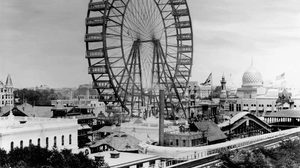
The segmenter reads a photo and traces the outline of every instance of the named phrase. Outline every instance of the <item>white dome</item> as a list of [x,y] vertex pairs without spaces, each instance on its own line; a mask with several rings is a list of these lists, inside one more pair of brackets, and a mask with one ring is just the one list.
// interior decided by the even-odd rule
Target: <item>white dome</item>
[[242,83],[243,81],[243,87],[259,87],[263,85],[263,82],[261,73],[258,71],[252,66],[243,74]]

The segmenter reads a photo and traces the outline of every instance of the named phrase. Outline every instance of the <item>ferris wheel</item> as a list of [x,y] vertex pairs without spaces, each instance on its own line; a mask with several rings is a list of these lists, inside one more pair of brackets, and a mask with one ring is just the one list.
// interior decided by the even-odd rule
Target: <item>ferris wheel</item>
[[86,49],[86,56],[89,65],[88,72],[92,76],[93,82],[93,86],[98,92],[100,96],[100,101],[120,104],[124,109],[130,113],[135,109],[140,109],[141,107],[150,106],[155,109],[158,104],[158,88],[163,87],[165,91],[165,96],[166,108],[172,111],[180,109],[185,112],[185,106],[181,101],[190,78],[193,59],[193,39],[192,26],[189,9],[186,0],[92,0],[89,2],[86,23],[86,33],[85,37]]

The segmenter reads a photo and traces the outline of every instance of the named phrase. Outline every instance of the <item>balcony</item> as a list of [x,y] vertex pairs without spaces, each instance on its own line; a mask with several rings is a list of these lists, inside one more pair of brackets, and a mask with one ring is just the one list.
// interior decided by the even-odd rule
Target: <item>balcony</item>
[[104,53],[102,48],[97,48],[99,49],[90,50],[89,49],[86,53],[86,58],[104,58]]
[[111,83],[110,85],[110,81],[106,80],[108,81],[100,81],[94,82],[93,88],[94,88],[97,89],[95,88],[102,89],[107,89],[112,88]]
[[179,64],[182,65],[192,65],[192,63],[191,59],[181,59]]
[[104,17],[89,17],[91,18],[86,18],[86,25],[89,26],[100,26],[104,24]]
[[98,2],[93,2],[89,3],[89,10],[92,11],[98,11],[105,10],[106,6],[106,4],[105,0]]
[[169,3],[173,5],[179,5],[186,4],[186,0],[170,0],[170,2]]
[[115,96],[112,94],[101,94],[99,100],[102,101],[106,102],[107,101],[111,101],[109,102],[115,101]]
[[102,33],[89,33],[85,35],[85,41],[88,42],[99,42],[103,41],[103,37]]
[[177,9],[173,10],[173,16],[189,16],[189,12],[188,9]]
[[184,34],[179,34],[177,37],[178,40],[183,40],[181,41],[188,40],[192,40],[192,34],[191,33],[188,33]]
[[95,66],[89,67],[88,72],[90,74],[106,74],[108,72],[105,66],[106,65],[101,65],[103,66]]
[[191,26],[191,22],[189,21],[183,21],[175,23],[175,27],[178,28],[190,28]]
[[179,46],[178,51],[180,53],[188,53],[193,51],[193,50],[192,46],[185,45],[183,46]]

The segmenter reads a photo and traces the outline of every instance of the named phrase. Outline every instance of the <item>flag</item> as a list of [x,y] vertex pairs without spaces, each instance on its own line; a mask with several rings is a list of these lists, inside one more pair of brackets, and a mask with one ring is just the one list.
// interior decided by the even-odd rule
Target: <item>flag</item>
[[212,85],[212,73],[210,73],[208,77],[204,83],[201,83],[201,85],[208,86],[208,85]]
[[281,74],[277,76],[276,75],[276,80],[281,80],[285,78],[285,73],[283,73]]

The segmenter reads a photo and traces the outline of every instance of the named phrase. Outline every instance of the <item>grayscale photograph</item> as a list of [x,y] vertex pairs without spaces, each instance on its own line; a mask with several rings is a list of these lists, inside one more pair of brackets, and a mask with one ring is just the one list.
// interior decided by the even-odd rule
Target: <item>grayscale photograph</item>
[[300,168],[300,81],[297,77],[300,72],[300,1],[292,0],[106,0],[0,0],[0,168]]

